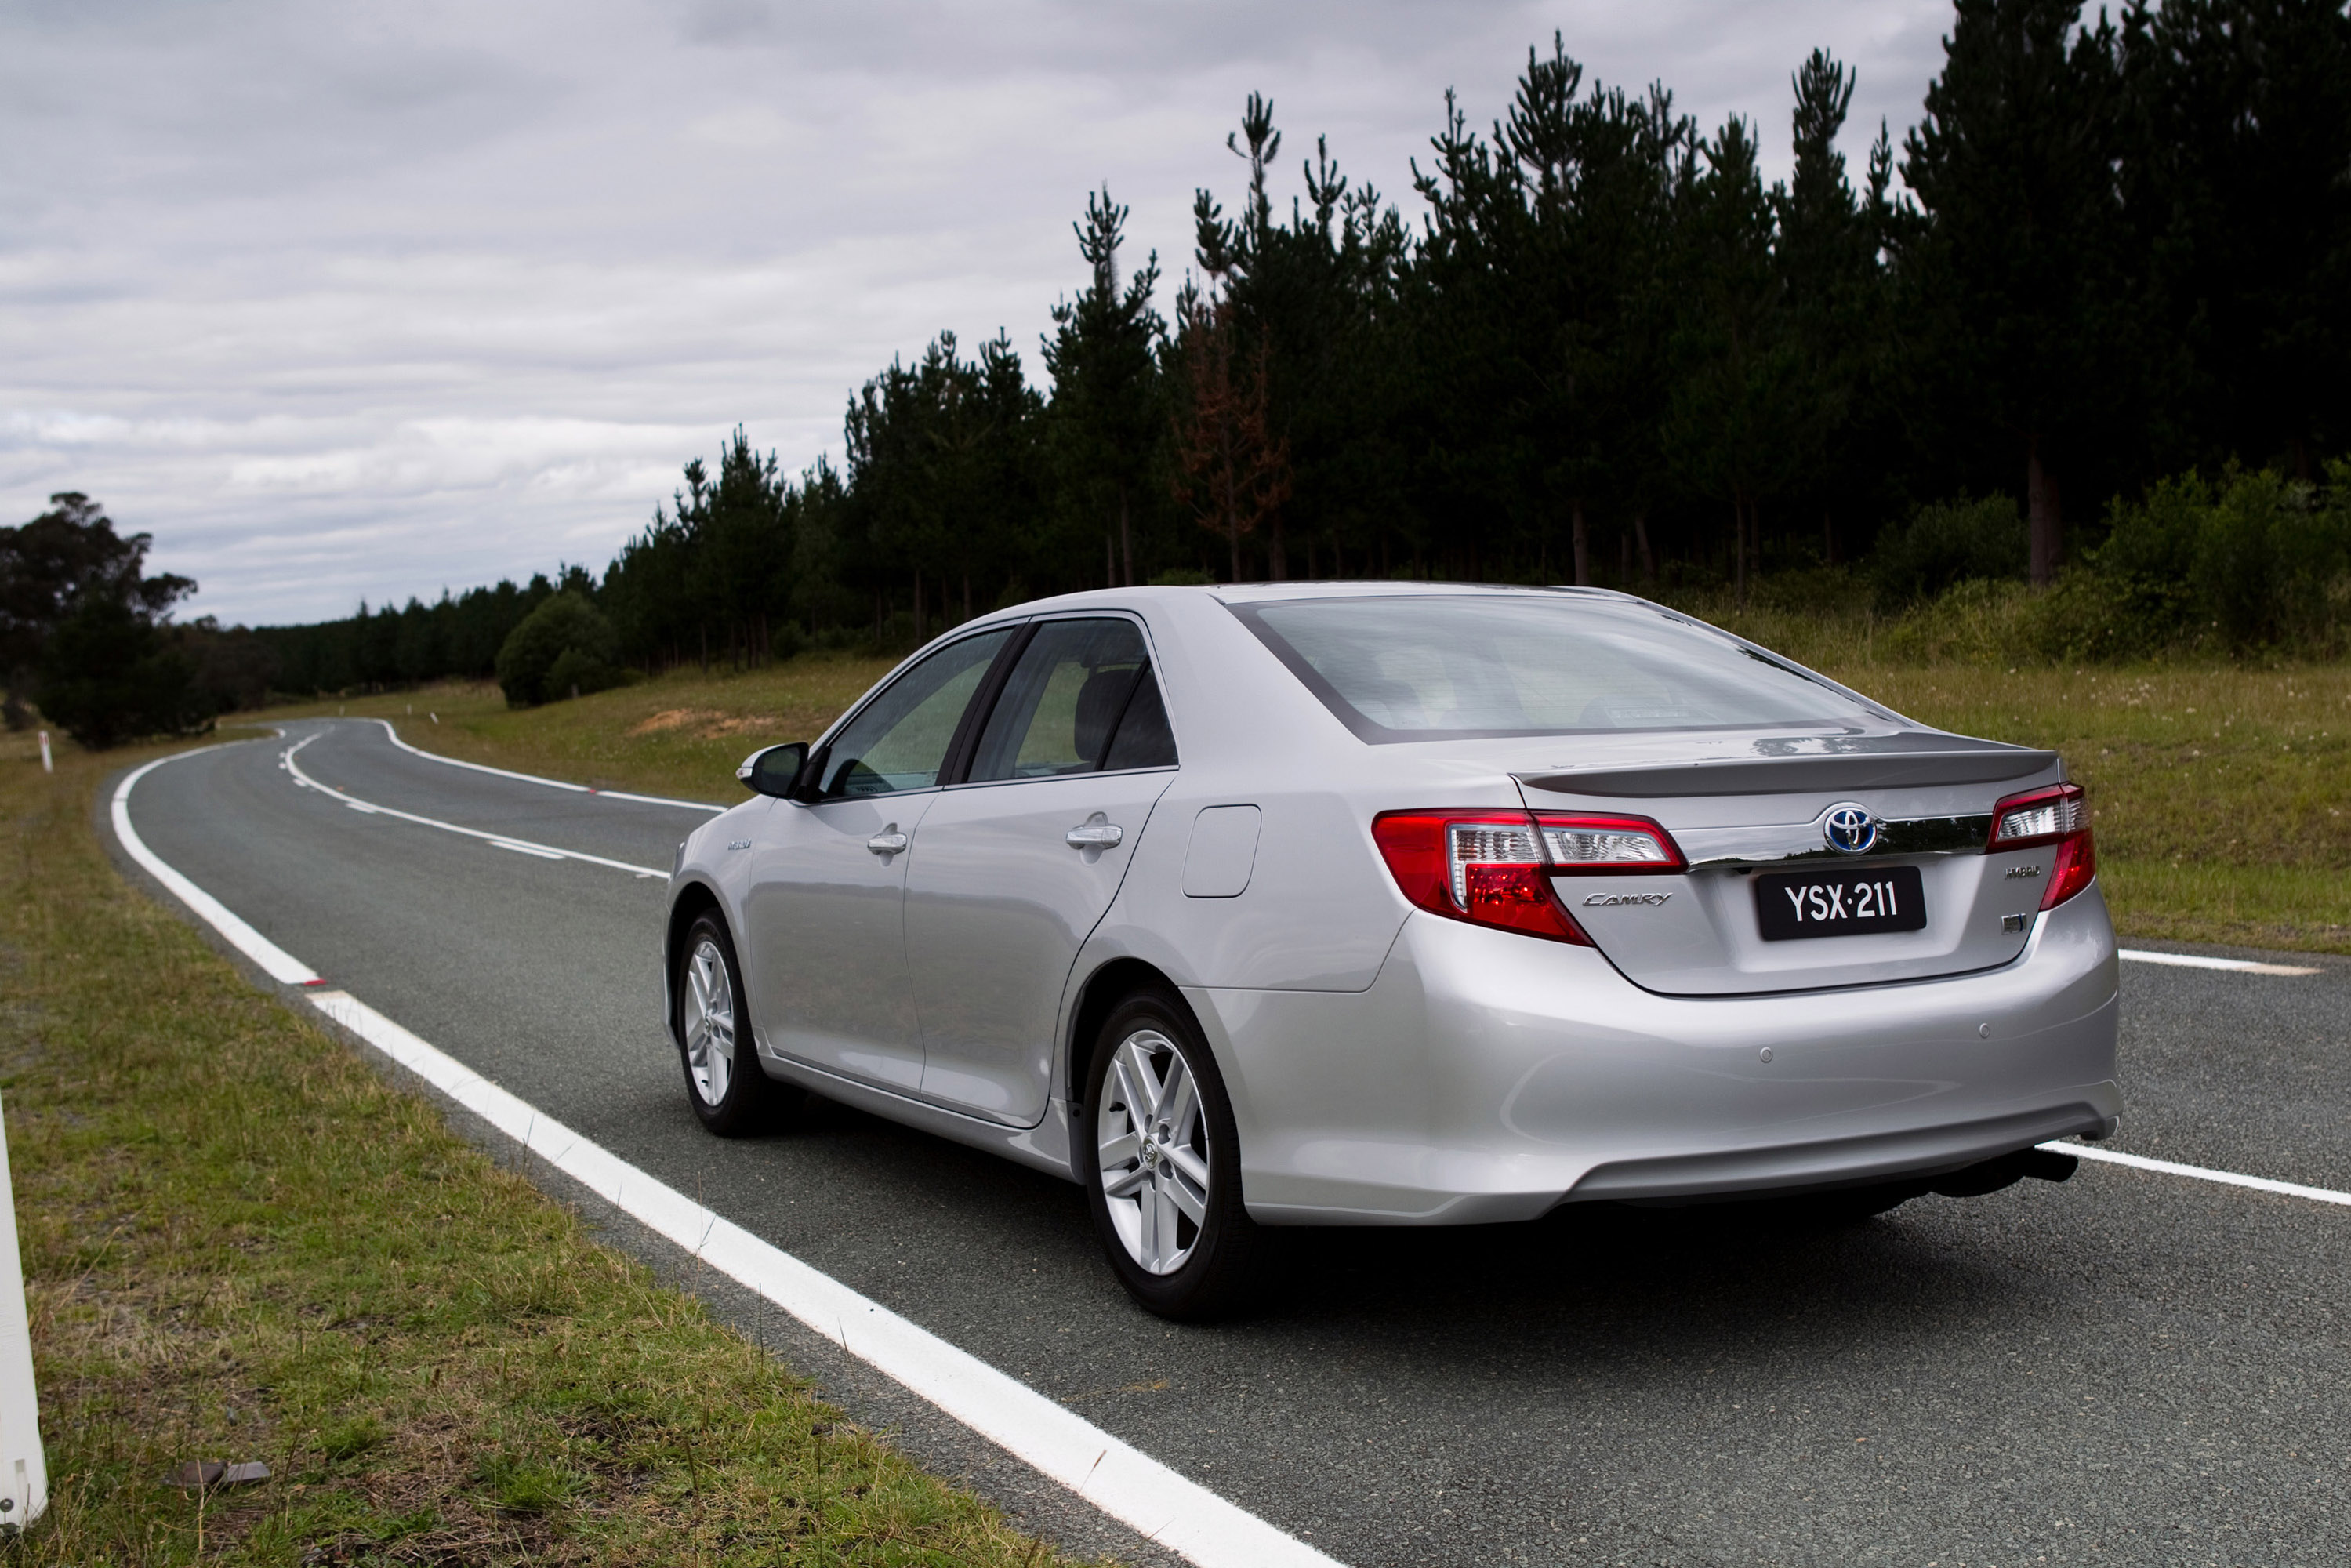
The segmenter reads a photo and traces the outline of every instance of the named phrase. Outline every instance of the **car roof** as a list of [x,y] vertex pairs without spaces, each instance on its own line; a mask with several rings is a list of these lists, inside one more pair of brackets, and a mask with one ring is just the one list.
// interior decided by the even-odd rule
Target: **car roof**
[[1558,585],[1520,585],[1393,580],[1259,582],[1194,585],[1140,585],[1118,589],[1092,589],[1027,601],[985,615],[955,629],[961,632],[1046,615],[1086,610],[1205,601],[1238,606],[1313,599],[1325,600],[1474,596],[1557,601],[1573,599],[1631,604],[1649,604],[1648,600],[1611,590]]
[[1636,597],[1609,590],[1557,585],[1521,585],[1416,580],[1366,580],[1348,581],[1270,582],[1215,585],[1206,591],[1221,601],[1240,604],[1315,598],[1337,599],[1385,597],[1467,596],[1555,599],[1580,598],[1624,602],[1645,602]]

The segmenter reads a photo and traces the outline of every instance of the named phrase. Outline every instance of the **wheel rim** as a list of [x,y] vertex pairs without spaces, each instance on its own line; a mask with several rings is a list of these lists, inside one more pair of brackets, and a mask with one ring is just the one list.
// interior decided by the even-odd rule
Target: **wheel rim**
[[1099,1175],[1112,1223],[1131,1259],[1148,1272],[1164,1276],[1182,1267],[1196,1248],[1205,1224],[1211,1185],[1210,1145],[1196,1078],[1182,1051],[1165,1033],[1144,1028],[1132,1033],[1116,1047],[1106,1072],[1096,1114]]
[[688,1069],[695,1092],[705,1105],[716,1106],[725,1100],[735,1071],[736,1025],[734,990],[726,958],[714,939],[704,937],[695,946],[685,967],[682,1022]]

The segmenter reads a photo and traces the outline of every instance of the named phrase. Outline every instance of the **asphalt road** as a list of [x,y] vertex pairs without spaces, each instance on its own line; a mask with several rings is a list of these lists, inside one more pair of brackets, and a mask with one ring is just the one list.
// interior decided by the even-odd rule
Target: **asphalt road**
[[[726,1145],[700,1133],[656,1017],[662,881],[528,854],[350,807],[296,783],[275,740],[225,747],[149,774],[131,800],[134,823],[153,851],[337,985],[623,1157],[1349,1563],[1614,1563],[1689,1564],[2341,1563],[2351,1560],[2351,1209],[2088,1163],[2065,1186],[2030,1182],[1983,1199],[1920,1198],[1878,1222],[1828,1234],[1761,1226],[1739,1212],[1567,1210],[1536,1225],[1446,1231],[1291,1232],[1287,1283],[1253,1320],[1207,1328],[1166,1325],[1131,1308],[1098,1255],[1075,1187],[838,1107],[774,1138]],[[2351,1186],[2351,965],[2319,958],[2324,973],[2295,978],[2126,966],[2124,1150],[2320,1186]],[[475,774],[401,753],[371,724],[296,725],[305,771],[369,802],[665,871],[695,814]]]

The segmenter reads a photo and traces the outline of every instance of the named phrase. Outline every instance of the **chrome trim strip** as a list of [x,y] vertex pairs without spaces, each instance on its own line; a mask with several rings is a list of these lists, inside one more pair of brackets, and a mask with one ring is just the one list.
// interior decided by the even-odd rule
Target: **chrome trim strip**
[[1994,816],[1987,814],[1882,821],[1877,843],[1861,855],[1844,854],[1828,848],[1819,819],[1807,823],[1735,828],[1686,830],[1673,833],[1692,870],[1727,866],[1777,864],[1795,861],[1827,860],[1854,864],[1907,855],[1982,852],[1989,841]]
[[[1911,789],[2005,781],[2028,777],[2057,765],[2057,753],[1937,735],[1932,737],[1862,737],[1844,750],[1825,753],[1796,752],[1768,758],[1515,775],[1527,789],[1571,796],[1641,799]],[[1892,742],[1914,738],[1922,744],[1897,746]]]

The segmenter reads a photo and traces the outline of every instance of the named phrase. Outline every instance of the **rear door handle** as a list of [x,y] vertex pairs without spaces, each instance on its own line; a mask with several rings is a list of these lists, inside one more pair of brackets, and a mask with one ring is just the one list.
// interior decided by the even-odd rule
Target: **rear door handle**
[[1092,849],[1113,847],[1121,843],[1123,836],[1122,828],[1118,825],[1102,821],[1091,821],[1083,825],[1068,830],[1064,840],[1071,848]]
[[867,847],[872,852],[884,857],[905,851],[910,841],[908,834],[896,831],[895,823],[867,841]]

